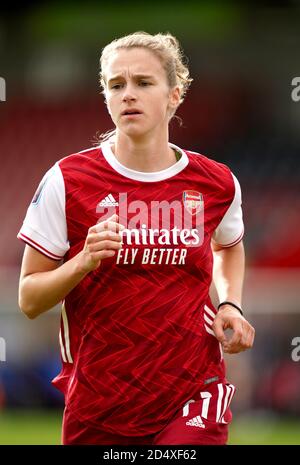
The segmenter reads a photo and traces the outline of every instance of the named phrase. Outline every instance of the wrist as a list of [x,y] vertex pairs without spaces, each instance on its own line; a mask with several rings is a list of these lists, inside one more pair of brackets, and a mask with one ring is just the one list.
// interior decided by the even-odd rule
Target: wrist
[[87,269],[86,261],[84,256],[84,252],[82,251],[81,251],[74,257],[74,267],[73,269],[76,276],[83,279],[90,271],[93,271],[91,269]]
[[243,311],[240,305],[239,305],[234,302],[227,300],[222,302],[217,306],[218,311],[224,307],[227,306],[233,308],[234,308],[239,311],[239,312],[243,317]]

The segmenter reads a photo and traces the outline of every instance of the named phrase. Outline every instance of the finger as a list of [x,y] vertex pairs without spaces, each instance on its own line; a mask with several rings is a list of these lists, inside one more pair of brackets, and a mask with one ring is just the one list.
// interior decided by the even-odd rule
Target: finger
[[103,250],[118,250],[122,248],[122,244],[123,243],[109,240],[103,240],[95,243],[89,244],[88,247],[89,252],[92,253],[97,252]]
[[214,321],[212,327],[213,330],[216,337],[219,342],[223,344],[227,341],[224,331],[223,324],[223,320],[219,318],[217,316]]
[[117,232],[121,231],[125,229],[125,226],[115,221],[105,220],[105,221],[98,223],[94,225],[89,229],[89,233],[96,233],[109,230],[113,232]]
[[123,231],[125,228],[125,226],[119,223],[114,221],[110,221],[106,220],[107,221],[101,222],[95,225],[95,232],[98,232],[110,230],[110,231],[115,232]]
[[240,344],[238,344],[227,343],[223,345],[223,349],[225,353],[229,353],[230,354],[234,353],[238,353],[247,349]]
[[233,354],[234,353],[238,353],[242,351],[246,350],[246,346],[245,348],[242,343],[240,343],[232,344],[231,342],[229,343],[224,344],[223,349],[225,353]]
[[122,235],[119,233],[115,233],[109,230],[106,230],[99,233],[90,233],[88,234],[86,242],[87,246],[94,244],[95,244],[101,241],[108,240],[119,242],[122,242]]
[[244,336],[242,341],[242,345],[247,349],[251,348],[253,346],[254,338],[254,328],[250,325],[249,324],[247,331]]
[[102,260],[106,258],[108,258],[113,256],[117,253],[116,252],[115,250],[103,250],[93,253],[93,258],[95,261]]
[[253,328],[251,327],[243,331],[243,335],[240,341],[235,343],[229,342],[225,349],[224,347],[224,352],[233,354],[234,353],[238,353],[246,350],[252,347],[254,338]]
[[115,213],[113,214],[109,217],[108,217],[105,219],[101,221],[101,217],[98,221],[97,224],[99,224],[101,222],[109,221],[113,221],[117,222],[119,218],[118,214]]
[[115,212],[114,214],[104,219],[99,218],[96,224],[96,225],[108,221],[118,222],[119,218],[119,217]]
[[117,241],[121,242],[122,240],[122,236],[120,233],[116,233],[110,230],[105,230],[95,234],[94,241],[109,240]]
[[90,228],[91,229],[95,232],[96,231],[96,227],[100,224],[108,221],[117,222],[118,222],[119,217],[118,216],[115,212],[114,214],[109,217],[108,217],[104,220],[101,221],[101,217],[97,222],[97,223]]
[[229,346],[226,348],[223,347],[223,349],[224,353],[231,354],[236,354],[242,352],[246,350],[247,349],[241,346]]
[[239,352],[244,349],[243,348],[242,342],[243,336],[244,334],[242,321],[238,320],[240,321],[234,321],[232,327],[233,332],[232,335],[229,340],[224,343],[223,346],[224,351],[228,353],[235,353]]
[[232,328],[233,332],[231,337],[228,342],[229,345],[234,346],[240,344],[242,340],[244,332],[242,320],[234,320],[232,326]]
[[241,345],[246,348],[250,347],[249,346],[250,341],[251,337],[251,332],[250,327],[247,327],[244,332],[241,342]]
[[254,343],[255,337],[255,330],[252,326],[251,336],[250,345],[251,343],[250,347],[252,347]]

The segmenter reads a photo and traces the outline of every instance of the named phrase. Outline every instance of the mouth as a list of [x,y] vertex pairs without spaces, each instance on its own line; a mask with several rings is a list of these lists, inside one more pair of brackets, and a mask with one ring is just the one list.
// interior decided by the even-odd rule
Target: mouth
[[142,114],[142,112],[136,109],[126,109],[128,110],[124,110],[121,114],[121,116],[134,116]]

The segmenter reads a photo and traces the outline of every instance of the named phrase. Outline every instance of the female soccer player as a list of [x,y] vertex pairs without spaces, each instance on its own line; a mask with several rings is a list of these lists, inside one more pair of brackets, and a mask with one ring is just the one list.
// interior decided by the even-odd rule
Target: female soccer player
[[[113,41],[103,49],[101,60],[101,82],[108,110],[116,129],[99,146],[62,158],[48,171],[38,187],[18,236],[26,243],[20,276],[19,303],[21,310],[30,318],[34,318],[63,301],[59,339],[63,368],[53,382],[65,395],[62,442],[70,444],[225,444],[231,419],[230,403],[236,388],[226,380],[223,353],[237,353],[252,347],[255,331],[241,313],[241,298],[244,269],[243,228],[240,186],[229,168],[202,155],[182,149],[168,142],[168,124],[180,104],[191,81],[177,40],[170,34],[150,34],[139,32]],[[213,277],[220,302],[216,310],[210,299],[208,291]],[[228,328],[234,331],[229,339],[223,332]]]

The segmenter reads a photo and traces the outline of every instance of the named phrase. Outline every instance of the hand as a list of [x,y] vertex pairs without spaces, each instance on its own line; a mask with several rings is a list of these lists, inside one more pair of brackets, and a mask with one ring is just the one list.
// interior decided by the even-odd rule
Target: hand
[[119,233],[126,228],[118,222],[118,215],[114,214],[106,220],[98,223],[90,228],[89,228],[85,243],[83,250],[79,254],[80,258],[81,268],[85,274],[96,269],[100,266],[102,260],[114,256],[117,250],[122,249],[122,235]]
[[[214,320],[212,327],[216,337],[222,345],[224,352],[229,354],[238,353],[246,350],[252,347],[254,341],[255,331],[249,322],[241,315],[237,309],[229,305],[224,305],[218,312]],[[224,331],[229,328],[233,330],[233,333],[230,339],[226,338]]]

